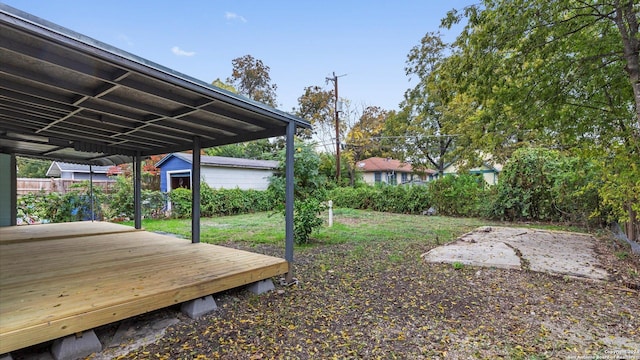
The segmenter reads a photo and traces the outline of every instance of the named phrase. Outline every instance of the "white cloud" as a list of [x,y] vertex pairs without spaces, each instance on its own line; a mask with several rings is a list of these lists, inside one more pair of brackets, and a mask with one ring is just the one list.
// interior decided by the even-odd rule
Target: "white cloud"
[[186,51],[181,49],[177,46],[173,46],[171,50],[175,55],[180,56],[188,56],[186,57],[194,56],[196,53],[192,51]]
[[117,39],[124,43],[130,47],[132,47],[134,44],[132,40],[126,35],[124,34],[119,34]]
[[225,12],[225,18],[229,20],[236,20],[246,23],[247,21],[244,17],[232,12]]

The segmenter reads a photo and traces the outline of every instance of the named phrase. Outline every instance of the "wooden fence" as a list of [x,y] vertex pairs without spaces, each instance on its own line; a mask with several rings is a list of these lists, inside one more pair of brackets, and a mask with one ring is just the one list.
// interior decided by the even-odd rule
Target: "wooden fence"
[[[17,178],[17,196],[24,195],[30,193],[37,193],[42,191],[46,193],[57,192],[63,194],[67,193],[72,189],[72,185],[88,181],[86,180],[78,180],[54,178]],[[113,180],[93,180],[93,186],[101,188],[106,193],[110,193],[114,187],[115,181]]]

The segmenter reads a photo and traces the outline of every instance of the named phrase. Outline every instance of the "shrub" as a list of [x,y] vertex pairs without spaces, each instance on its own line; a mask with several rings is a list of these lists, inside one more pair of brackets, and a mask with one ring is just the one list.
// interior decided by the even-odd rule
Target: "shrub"
[[502,219],[513,220],[552,220],[557,218],[557,213],[551,205],[553,201],[551,189],[553,185],[552,174],[558,171],[558,152],[539,148],[522,148],[515,151],[512,157],[505,166],[501,175],[496,202],[493,209],[494,215]]
[[297,244],[304,244],[308,242],[311,233],[322,225],[323,221],[319,216],[324,207],[318,199],[311,197],[303,200],[295,201],[294,222],[294,242]]
[[598,194],[598,170],[596,164],[590,161],[564,155],[557,151],[539,148],[522,148],[515,151],[503,170],[496,192],[496,197],[490,213],[493,217],[508,220],[566,221],[575,222],[584,222],[589,221],[591,215],[598,210],[600,201]]
[[374,187],[370,186],[366,186],[355,188],[348,187],[332,189],[327,196],[334,202],[334,206],[358,209],[411,214],[419,214],[430,207],[430,197],[427,187],[423,186],[392,186],[383,184]]
[[[319,172],[320,158],[311,145],[296,143],[294,155],[294,196],[296,200],[294,207],[302,207],[299,209],[295,209],[294,220],[294,238],[296,243],[301,244],[307,243],[310,239],[310,235],[314,229],[322,225],[323,220],[318,217],[321,210],[321,204],[326,198],[326,191],[327,181],[326,177]],[[270,189],[277,199],[277,205],[284,213],[285,197],[285,168],[286,164],[285,153],[285,149],[279,153],[280,162],[277,173],[270,180]]]
[[180,218],[191,217],[192,203],[192,193],[190,189],[182,188],[178,188],[173,190],[169,193],[169,197],[171,201],[172,205],[172,215]]
[[116,182],[113,187],[113,192],[110,197],[109,206],[109,218],[118,217],[122,216],[127,217],[133,217],[134,213],[134,200],[133,183],[131,177],[122,176],[115,177]]
[[484,180],[480,177],[470,174],[462,174],[457,176],[452,175],[448,175],[429,183],[428,188],[430,195],[431,205],[435,207],[439,214],[451,216],[478,216],[481,212],[481,203],[484,199]]
[[65,222],[88,220],[92,219],[97,220],[103,220],[103,208],[107,206],[106,197],[101,188],[97,187],[93,187],[93,195],[91,193],[88,181],[72,185],[66,194],[62,194],[55,192],[47,194],[43,192],[27,194],[22,196],[18,199],[18,217],[28,222],[36,221]]
[[[232,215],[248,213],[259,211],[269,211],[274,209],[275,199],[273,193],[269,191],[248,190],[234,189],[214,189],[210,187],[205,183],[201,183],[201,216],[206,217],[226,215]],[[172,204],[172,216],[183,218],[191,216],[192,191],[188,189],[180,188],[174,190],[169,194]]]

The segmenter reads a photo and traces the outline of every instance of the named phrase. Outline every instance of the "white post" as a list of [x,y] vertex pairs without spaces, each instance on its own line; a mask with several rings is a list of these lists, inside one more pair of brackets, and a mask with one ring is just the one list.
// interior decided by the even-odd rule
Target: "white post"
[[333,215],[332,204],[332,200],[329,200],[328,203],[328,209],[329,215],[328,226],[331,227],[332,227],[333,223]]

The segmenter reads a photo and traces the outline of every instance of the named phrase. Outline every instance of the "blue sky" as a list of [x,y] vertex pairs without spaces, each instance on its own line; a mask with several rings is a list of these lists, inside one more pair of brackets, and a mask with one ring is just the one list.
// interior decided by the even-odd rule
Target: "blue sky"
[[[468,0],[332,1],[233,1],[223,0],[179,1],[160,1],[113,0],[105,1],[31,0],[1,0],[9,5],[208,83],[217,78],[224,80],[232,73],[232,59],[249,54],[269,65],[271,79],[277,86],[277,101],[281,110],[291,111],[306,86],[318,85],[330,90],[331,86],[324,80],[334,72],[338,75],[347,74],[339,79],[339,96],[351,101],[353,107],[378,106],[388,110],[397,109],[404,93],[412,84],[404,73],[406,57],[411,48],[417,45],[425,33],[439,30],[440,20],[452,8],[460,9],[476,1]],[[452,41],[460,30],[443,31],[446,41]]]

